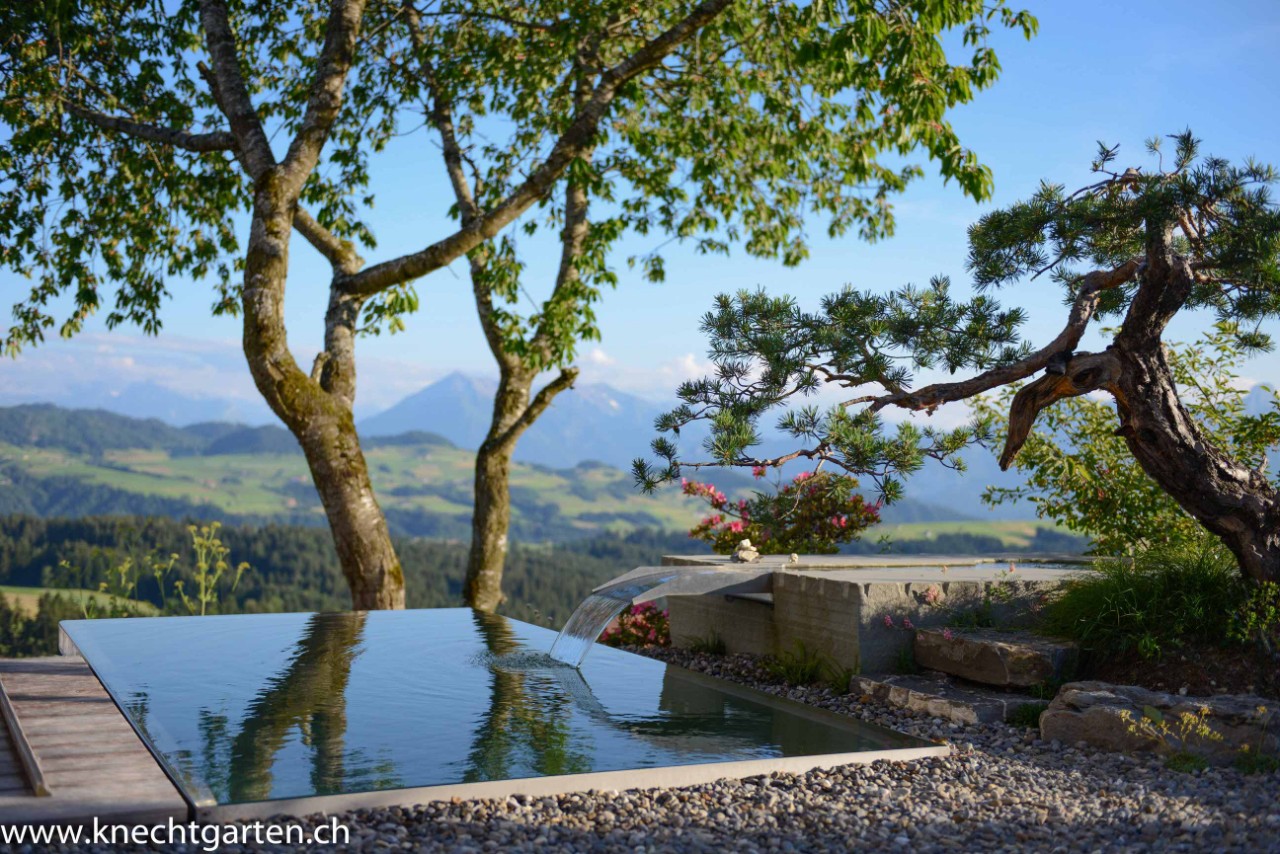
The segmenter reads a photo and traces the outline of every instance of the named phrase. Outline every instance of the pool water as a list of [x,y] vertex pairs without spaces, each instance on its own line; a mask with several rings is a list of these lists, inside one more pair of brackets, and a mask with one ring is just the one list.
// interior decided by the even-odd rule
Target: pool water
[[598,647],[580,670],[554,661],[545,654],[556,634],[546,629],[464,608],[415,611],[115,619],[63,622],[62,627],[194,808],[488,781],[924,746],[923,741],[612,648]]

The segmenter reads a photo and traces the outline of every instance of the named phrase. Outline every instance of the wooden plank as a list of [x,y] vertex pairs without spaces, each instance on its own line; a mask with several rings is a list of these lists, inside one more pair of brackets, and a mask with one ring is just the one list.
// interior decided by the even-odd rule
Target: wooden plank
[[4,678],[0,676],[0,717],[4,721],[10,743],[16,753],[17,759],[30,790],[38,797],[46,797],[50,795],[50,789],[37,757],[26,737],[19,719],[6,691]]
[[12,700],[13,708],[43,768],[52,797],[38,798],[4,790],[4,768],[0,765],[0,823],[14,821],[46,823],[88,824],[94,817],[123,823],[188,818],[189,807],[85,663],[75,658],[0,660],[0,674]]
[[29,792],[30,790],[24,775],[20,772],[0,774],[0,790],[19,790]]
[[[69,756],[80,756],[90,749],[106,761],[115,754],[135,755],[136,745],[120,741],[100,741],[93,738],[92,734],[86,733],[79,738],[65,742],[51,742],[37,747],[42,763],[49,763],[58,758]],[[6,767],[0,761],[0,772]]]

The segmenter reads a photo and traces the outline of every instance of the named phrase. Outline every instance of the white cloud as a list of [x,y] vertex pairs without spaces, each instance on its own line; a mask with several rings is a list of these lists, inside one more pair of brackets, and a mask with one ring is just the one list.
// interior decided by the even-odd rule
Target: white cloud
[[603,383],[642,398],[669,403],[675,399],[675,390],[682,381],[707,375],[713,368],[710,362],[698,359],[692,352],[669,359],[644,364],[624,363],[602,352],[597,357],[593,351],[583,355],[579,364],[582,374],[582,383]]
[[[171,335],[153,337],[119,334],[89,333],[67,341],[55,340],[27,350],[0,368],[0,406],[32,402],[50,402],[68,406],[97,406],[118,398],[131,386],[152,385],[198,400],[223,400],[231,404],[231,416],[257,422],[274,421],[252,380],[238,341],[223,339],[202,339]],[[384,409],[447,373],[448,368],[371,357],[359,359],[360,386],[356,412],[359,417]],[[295,350],[304,371],[310,367],[311,354]]]
[[613,365],[617,363],[616,359],[610,356],[601,347],[594,347],[583,356],[583,360],[586,364],[603,367]]

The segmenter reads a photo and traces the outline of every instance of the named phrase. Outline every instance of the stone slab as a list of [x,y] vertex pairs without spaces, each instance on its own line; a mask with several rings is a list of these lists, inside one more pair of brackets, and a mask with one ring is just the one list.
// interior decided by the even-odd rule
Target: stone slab
[[1026,632],[1008,632],[989,629],[967,630],[921,629],[914,634],[914,661],[920,667],[953,675],[971,682],[997,687],[1029,687],[1070,678],[1078,661],[1079,647],[1072,642],[1046,638]]
[[[1078,555],[1047,553],[1010,553],[984,556],[959,555],[799,555],[797,563],[790,562],[790,555],[762,555],[753,567],[771,567],[781,569],[828,571],[842,569],[902,568],[907,567],[935,568],[945,566],[956,569],[970,567],[998,570],[1005,569],[1011,561],[1017,567],[1035,568],[1045,564],[1066,564],[1087,566],[1092,560]],[[717,555],[667,555],[661,560],[664,566],[742,566],[733,562],[731,556]]]
[[[981,607],[1000,624],[1019,625],[1029,612],[1029,606],[1082,570],[1063,564],[1077,556],[1047,555],[982,558],[970,556],[802,556],[793,564],[788,556],[764,556],[752,568],[769,572],[773,611],[748,611],[722,596],[706,596],[698,606],[673,605],[672,625],[675,645],[687,645],[680,638],[703,638],[715,632],[727,641],[729,650],[779,655],[794,650],[797,643],[839,666],[858,672],[893,672],[901,658],[911,654],[914,636],[908,625],[918,628],[943,627],[961,613]],[[728,556],[670,556],[663,564],[694,566],[730,566]],[[689,597],[671,596],[669,604]]]
[[1008,693],[960,684],[943,674],[923,673],[908,675],[887,675],[855,676],[851,683],[850,693],[871,698],[891,706],[962,724],[985,723],[1007,721],[1021,706],[1039,704],[1037,700],[1025,694]]
[[[1194,697],[1153,691],[1134,686],[1117,686],[1095,680],[1065,684],[1040,719],[1041,738],[1071,744],[1081,742],[1104,749],[1122,752],[1154,751],[1168,753],[1183,749],[1212,761],[1226,763],[1238,757],[1243,747],[1269,755],[1280,755],[1280,710],[1264,698],[1250,695],[1220,695],[1212,697]],[[1176,731],[1178,718],[1184,714],[1197,715],[1202,706],[1210,711],[1204,721],[1221,739],[1192,737],[1184,747],[1175,739],[1160,740],[1132,730],[1125,714],[1132,720],[1141,719],[1146,709],[1155,709]]]

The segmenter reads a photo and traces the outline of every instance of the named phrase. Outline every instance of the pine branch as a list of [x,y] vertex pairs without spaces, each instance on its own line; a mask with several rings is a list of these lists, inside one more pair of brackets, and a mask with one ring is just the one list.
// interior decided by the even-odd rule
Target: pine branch
[[880,396],[866,396],[847,401],[845,406],[867,403],[871,411],[878,411],[890,405],[909,410],[932,410],[945,403],[964,400],[992,389],[1024,379],[1045,368],[1055,355],[1071,352],[1076,348],[1096,310],[1102,294],[1132,280],[1139,272],[1144,262],[1134,258],[1111,270],[1091,272],[1083,277],[1081,287],[1073,303],[1066,326],[1050,343],[1023,359],[1011,364],[997,367],[964,381],[933,384],[916,391],[898,392]]

